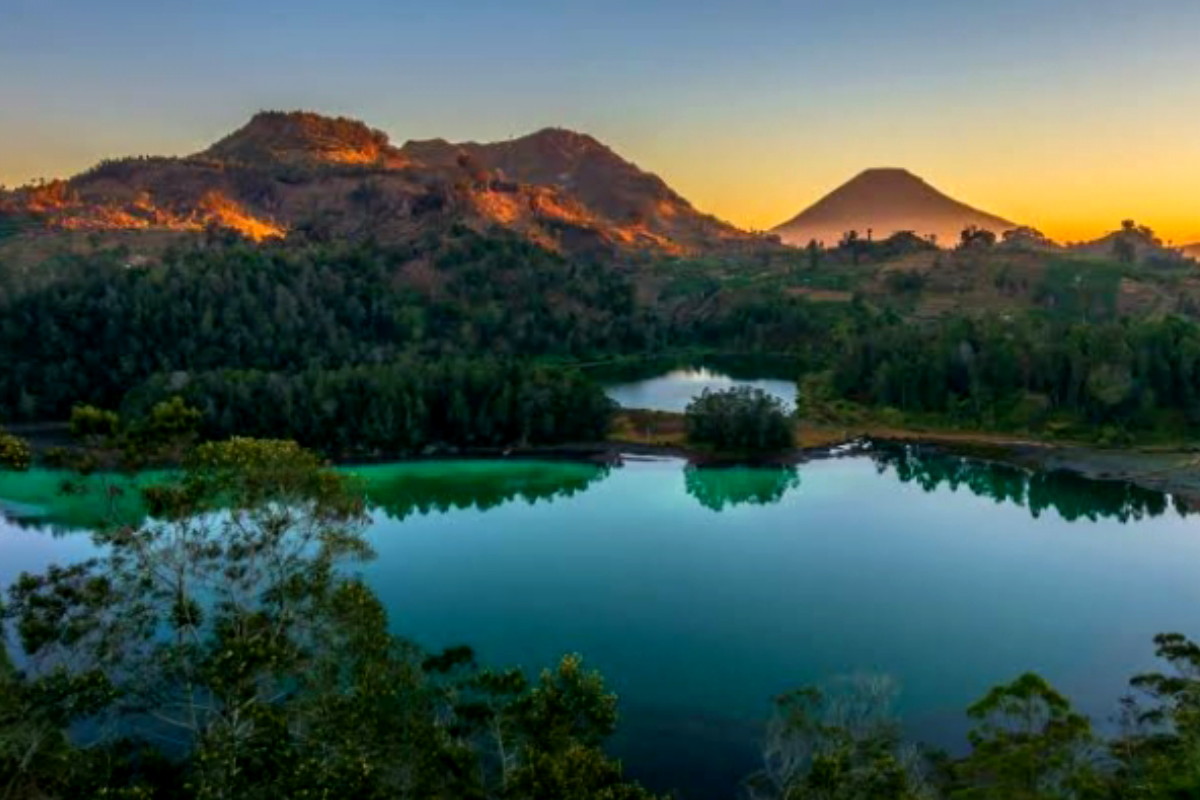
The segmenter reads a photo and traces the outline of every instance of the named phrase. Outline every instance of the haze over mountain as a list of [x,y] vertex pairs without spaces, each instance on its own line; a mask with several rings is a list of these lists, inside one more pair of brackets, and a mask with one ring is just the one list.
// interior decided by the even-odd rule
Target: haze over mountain
[[853,230],[865,238],[870,231],[874,238],[881,239],[900,231],[911,231],[923,237],[934,235],[941,246],[952,246],[965,228],[971,225],[998,233],[1018,226],[1000,217],[978,210],[944,194],[907,170],[894,168],[878,168],[864,171],[773,231],[789,244],[803,246],[813,239],[834,246],[846,232]]
[[257,241],[299,233],[318,239],[368,237],[381,241],[401,241],[425,231],[458,223],[482,231],[499,225],[556,251],[685,254],[756,244],[763,240],[697,211],[659,178],[636,167],[590,136],[551,128],[515,140],[493,144],[452,144],[438,139],[393,147],[387,135],[356,120],[299,112],[261,112],[242,127],[194,156],[111,160],[73,178],[0,194],[0,214],[25,220],[38,229],[105,231],[140,230],[198,231],[213,227],[235,230]]

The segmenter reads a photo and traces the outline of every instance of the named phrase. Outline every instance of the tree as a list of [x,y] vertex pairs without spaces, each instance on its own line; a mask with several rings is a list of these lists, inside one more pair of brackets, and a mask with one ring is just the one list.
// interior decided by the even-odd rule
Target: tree
[[1114,236],[1112,246],[1112,254],[1119,261],[1126,264],[1131,264],[1136,261],[1137,253],[1137,248],[1133,233],[1126,231],[1122,231]]
[[931,796],[925,781],[919,751],[901,744],[898,724],[890,711],[897,691],[894,682],[884,676],[860,675],[842,679],[825,688],[807,687],[777,697],[775,713],[767,729],[763,769],[751,776],[746,785],[751,800],[914,800]]
[[959,248],[964,250],[977,249],[988,249],[992,247],[996,244],[997,238],[996,234],[990,230],[984,229],[974,225],[970,225],[961,232]]
[[1073,710],[1068,700],[1036,674],[1026,673],[1009,684],[995,687],[967,710],[977,726],[968,734],[973,752],[953,766],[955,786],[950,796],[964,800],[1066,800],[1085,796],[1096,787],[1094,740],[1089,720]]
[[[413,453],[432,446],[489,447],[599,440],[605,438],[614,406],[598,385],[577,371],[505,360],[448,358],[432,362],[414,359],[334,370],[310,369],[297,373],[230,371],[191,373],[183,383],[163,374],[130,392],[123,409],[139,423],[131,433],[133,440],[195,424],[206,438],[217,439],[232,436],[284,436],[333,456]],[[192,407],[202,410],[198,416],[187,411]]]
[[793,436],[791,420],[780,400],[757,388],[746,386],[739,386],[723,391],[706,390],[689,404],[686,410],[686,427],[689,441],[730,453],[767,453],[780,451],[793,446]]
[[819,266],[823,249],[816,239],[811,239],[805,248],[808,259],[808,265],[810,270],[816,270]]
[[29,469],[32,463],[32,451],[27,441],[0,429],[0,469],[6,469],[16,471],[25,471]]
[[96,713],[112,700],[111,686],[97,673],[70,674],[62,670],[54,671],[37,680],[30,680],[14,667],[0,637],[0,797],[17,799],[70,796],[80,776],[104,766],[95,754],[73,748],[66,734],[67,727],[73,720]]
[[1051,249],[1056,245],[1041,231],[1029,226],[1020,226],[1003,231],[1001,237],[1003,244],[1010,248],[1028,250]]
[[119,415],[115,412],[84,404],[72,407],[69,419],[69,430],[72,436],[84,443],[92,444],[107,440],[117,435],[121,427]]
[[1167,662],[1170,671],[1143,674],[1133,677],[1131,684],[1141,697],[1128,697],[1123,701],[1125,734],[1112,743],[1111,750],[1118,762],[1116,784],[1129,788],[1126,796],[1133,798],[1162,798],[1191,797],[1200,795],[1200,646],[1180,633],[1155,636],[1156,655]]
[[838,246],[840,250],[844,250],[850,252],[852,263],[857,266],[863,253],[863,247],[864,243],[857,230],[852,229],[848,231],[844,232]]
[[63,671],[73,664],[85,664],[84,671],[63,673],[74,679],[92,674],[114,686],[113,712],[142,742],[153,742],[165,735],[188,743],[194,754],[198,797],[237,796],[237,779],[264,748],[274,748],[290,707],[277,702],[298,689],[326,650],[312,647],[346,583],[335,575],[336,562],[369,553],[361,538],[362,502],[339,475],[323,470],[314,456],[287,442],[236,440],[198,447],[178,481],[145,489],[152,520],[137,528],[116,519],[96,537],[112,554],[105,561],[19,578],[9,595],[24,651],[42,670]]
[[178,477],[144,490],[150,521],[113,520],[96,534],[107,554],[98,561],[23,576],[10,588],[5,616],[18,634],[29,667],[22,674],[0,661],[0,767],[11,791],[50,796],[177,797],[204,800],[327,797],[411,797],[534,800],[555,796],[618,800],[649,800],[600,749],[616,721],[616,698],[573,656],[532,684],[518,671],[495,673],[477,667],[467,647],[430,655],[391,634],[382,603],[343,565],[371,556],[362,534],[366,506],[360,488],[290,441],[234,439],[201,445],[188,454]]

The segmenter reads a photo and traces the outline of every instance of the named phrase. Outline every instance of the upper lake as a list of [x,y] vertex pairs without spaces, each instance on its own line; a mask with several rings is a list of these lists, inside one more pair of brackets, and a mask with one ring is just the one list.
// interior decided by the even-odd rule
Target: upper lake
[[622,406],[628,408],[676,412],[683,412],[692,400],[706,390],[718,391],[738,386],[748,386],[759,389],[779,400],[789,412],[795,408],[796,383],[789,380],[753,378],[735,378],[718,369],[701,366],[682,366],[647,377],[630,380],[603,380],[608,395]]
[[[730,798],[740,778],[756,767],[757,742],[773,696],[796,686],[862,671],[889,673],[901,684],[900,709],[911,735],[951,749],[962,743],[966,706],[991,686],[1031,669],[1039,671],[1103,724],[1134,672],[1153,666],[1151,637],[1160,631],[1200,632],[1200,529],[1164,496],[1130,487],[910,451],[812,462],[793,470],[695,470],[677,461],[631,461],[620,467],[522,461],[423,462],[354,468],[367,482],[375,507],[369,537],[379,558],[358,568],[388,606],[394,630],[431,648],[470,643],[484,662],[540,669],[568,652],[580,652],[621,697],[621,732],[612,746],[633,774],[657,789],[679,788],[684,799]],[[82,559],[95,552],[87,534],[67,532],[86,524],[88,508],[54,498],[55,473],[0,474],[0,498],[25,521],[0,523],[0,584],[23,571]]]

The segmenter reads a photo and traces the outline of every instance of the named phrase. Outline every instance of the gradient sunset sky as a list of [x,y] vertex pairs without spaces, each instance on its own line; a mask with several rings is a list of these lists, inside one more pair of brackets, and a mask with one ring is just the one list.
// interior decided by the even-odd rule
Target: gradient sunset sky
[[904,166],[959,199],[1069,241],[1095,236],[1131,216],[1178,243],[1200,241],[1200,0],[806,0],[547,2],[528,0],[360,0],[356,2],[131,0],[0,0],[0,184],[73,174],[107,156],[193,153],[238,126],[256,110],[301,108],[361,118],[401,142],[410,138],[500,140],[554,124],[589,132],[644,168],[655,171],[699,207],[745,227],[764,228],[780,223],[865,167]]

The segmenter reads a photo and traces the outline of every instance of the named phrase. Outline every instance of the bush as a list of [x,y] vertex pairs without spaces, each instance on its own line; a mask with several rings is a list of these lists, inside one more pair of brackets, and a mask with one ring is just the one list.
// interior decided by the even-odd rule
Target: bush
[[0,469],[5,469],[17,471],[25,471],[29,469],[32,463],[32,450],[27,442],[0,429]]
[[689,404],[686,411],[687,436],[691,442],[710,446],[722,451],[743,452],[771,452],[786,449],[794,445],[791,421],[781,401],[759,389],[750,387],[738,387],[722,391],[706,390]]

